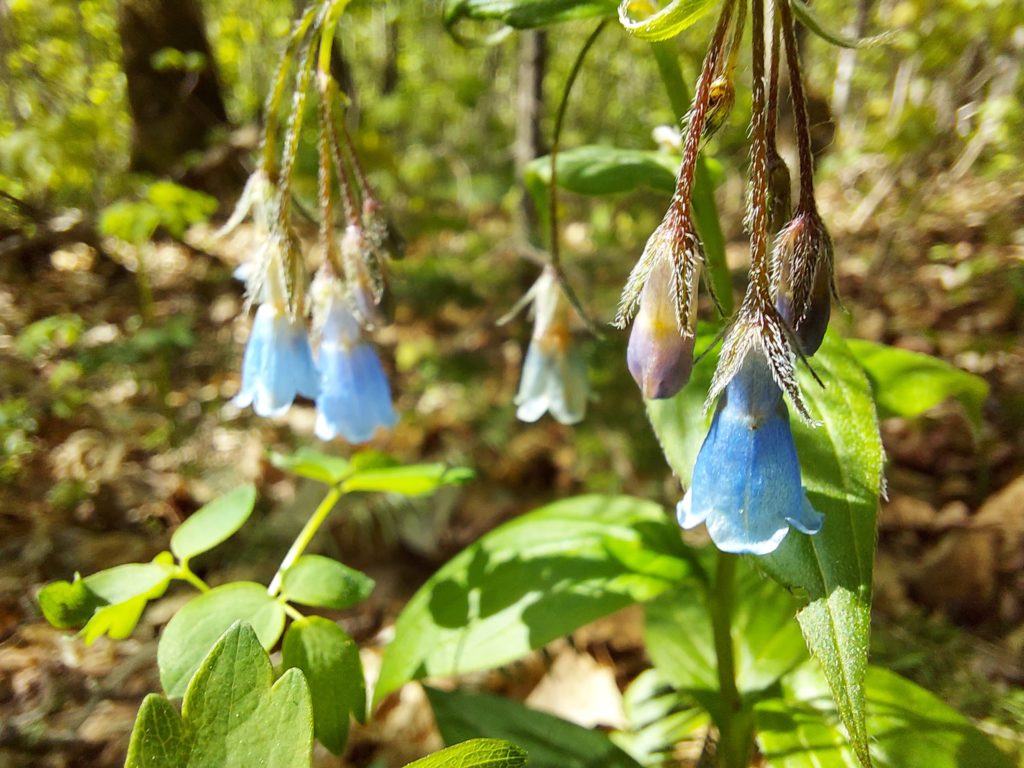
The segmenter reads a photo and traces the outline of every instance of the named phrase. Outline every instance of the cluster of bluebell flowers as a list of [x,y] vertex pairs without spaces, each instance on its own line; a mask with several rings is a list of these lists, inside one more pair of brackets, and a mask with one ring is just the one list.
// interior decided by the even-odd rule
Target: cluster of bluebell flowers
[[[832,243],[814,205],[809,137],[798,63],[793,52],[788,59],[799,149],[801,193],[796,215],[789,219],[789,176],[775,148],[779,39],[785,40],[788,55],[792,46],[792,20],[780,14],[782,23],[771,26],[771,72],[767,78],[763,4],[753,3],[753,106],[751,188],[746,224],[751,234],[751,272],[746,294],[738,314],[728,326],[707,402],[715,412],[693,469],[691,484],[676,509],[680,525],[688,529],[704,523],[714,544],[724,552],[766,555],[776,550],[792,529],[809,536],[820,532],[825,518],[813,508],[805,493],[785,396],[803,419],[813,422],[795,377],[796,353],[809,356],[820,347],[828,321],[833,287]],[[625,288],[619,316],[620,324],[636,314],[627,353],[628,367],[647,398],[671,397],[686,383],[692,359],[697,280],[704,253],[690,224],[693,173],[702,140],[717,124],[714,84],[731,71],[742,32],[745,2],[732,20],[733,0],[725,1],[698,83],[688,122],[676,192],[664,221],[651,237]],[[733,51],[725,58],[727,32],[731,27]],[[773,249],[769,241],[779,229]]]

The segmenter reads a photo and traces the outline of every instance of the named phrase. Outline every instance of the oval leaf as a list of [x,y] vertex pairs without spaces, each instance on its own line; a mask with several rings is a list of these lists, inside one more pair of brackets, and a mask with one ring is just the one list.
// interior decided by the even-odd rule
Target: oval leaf
[[[673,523],[658,504],[630,497],[592,495],[565,500],[526,514],[492,531],[448,562],[414,595],[397,620],[395,640],[386,649],[375,697],[376,702],[408,681],[434,675],[447,675],[498,666],[513,660],[593,620],[635,602],[649,600],[673,584],[667,580],[636,571],[613,554],[608,539],[635,542],[653,557],[671,555],[686,561],[688,554]],[[640,562],[640,553],[632,551],[630,562]]]
[[458,484],[466,482],[473,477],[473,471],[466,468],[453,467],[438,463],[388,467],[370,468],[356,472],[345,480],[342,487],[345,492],[363,491],[368,492],[385,492],[411,496],[423,495],[433,492],[443,485]]
[[196,555],[210,550],[226,540],[240,529],[250,516],[256,502],[256,488],[252,485],[243,485],[207,503],[182,523],[171,537],[170,549],[183,564]]
[[339,482],[351,473],[350,463],[346,459],[307,448],[302,448],[292,454],[271,453],[270,458],[271,463],[277,468],[295,475],[315,480],[329,485],[333,485]]
[[298,559],[294,565],[285,572],[282,583],[282,595],[286,600],[306,606],[342,610],[366,599],[374,589],[374,580],[362,573],[328,557],[317,555],[304,555]]
[[639,38],[650,41],[658,41],[672,38],[696,22],[719,3],[714,0],[673,0],[662,7],[657,0],[622,0],[619,6],[619,20],[623,27],[632,34]]
[[315,736],[333,754],[341,754],[347,742],[350,714],[362,722],[366,718],[366,691],[358,647],[353,639],[338,625],[322,617],[313,616],[294,621],[285,635],[282,647],[282,661],[285,669],[296,668],[302,672],[309,685],[312,700]]
[[276,643],[284,627],[285,613],[282,604],[268,594],[264,586],[250,582],[236,582],[215,588],[194,598],[179,610],[167,625],[160,639],[157,657],[161,682],[166,694],[172,698],[182,696],[203,659],[223,633],[237,621],[243,621],[251,625],[264,648],[269,649]]

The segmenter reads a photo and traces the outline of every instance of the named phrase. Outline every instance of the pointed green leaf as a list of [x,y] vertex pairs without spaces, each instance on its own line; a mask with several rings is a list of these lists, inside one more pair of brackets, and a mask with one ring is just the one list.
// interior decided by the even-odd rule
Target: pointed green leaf
[[371,594],[375,583],[369,576],[328,557],[317,555],[302,555],[284,574],[282,584],[282,596],[288,601],[312,607],[342,610],[365,600]]
[[351,473],[350,463],[346,459],[309,448],[301,448],[292,454],[271,453],[270,458],[272,464],[277,468],[295,475],[315,480],[329,485],[333,485],[339,482]]
[[865,371],[871,384],[880,416],[898,416],[914,418],[947,400],[955,398],[961,402],[976,426],[980,424],[982,406],[988,395],[989,389],[987,382],[980,377],[957,368],[938,358],[906,350],[857,339],[849,339],[847,343],[851,351]]
[[250,516],[256,502],[256,489],[252,484],[241,486],[207,503],[182,523],[171,537],[170,548],[173,553],[182,563],[186,563],[190,558],[214,548],[238,531]]
[[521,768],[527,764],[527,752],[511,743],[496,739],[473,739],[437,752],[407,765],[406,768]]
[[490,532],[443,566],[411,599],[396,622],[396,636],[386,650],[375,696],[376,702],[410,680],[433,675],[449,675],[498,666],[515,659],[591,621],[637,601],[647,601],[672,585],[666,579],[634,571],[611,553],[608,541],[616,539],[637,544],[655,555],[673,556],[684,562],[688,557],[674,524],[659,505],[632,497],[591,495],[564,500],[522,516]]
[[297,668],[302,672],[309,685],[314,715],[314,730],[317,740],[334,754],[341,754],[347,742],[350,714],[362,722],[366,718],[366,691],[358,647],[352,638],[338,625],[322,617],[312,616],[293,622],[285,635],[282,648],[282,661],[284,669]]
[[194,598],[179,610],[167,625],[160,639],[157,657],[162,687],[171,698],[182,696],[201,662],[223,633],[237,621],[243,621],[251,625],[264,648],[269,649],[276,643],[284,628],[285,614],[283,604],[269,596],[264,586],[250,582],[235,582],[215,588]]
[[636,762],[612,743],[602,732],[585,728],[552,715],[530,709],[519,702],[492,695],[442,691],[427,687],[427,693],[442,737],[447,744],[481,736],[511,740],[527,751],[531,768],[640,768]]
[[[882,448],[870,389],[866,376],[842,339],[830,332],[812,363],[826,386],[819,386],[805,369],[800,372],[800,384],[812,414],[823,426],[811,428],[795,417],[792,421],[805,486],[813,506],[826,515],[822,532],[812,537],[791,531],[776,553],[756,560],[758,565],[787,587],[797,589],[808,598],[808,604],[797,616],[808,647],[822,664],[859,755],[867,761],[863,681],[866,669],[870,623],[871,575],[875,545],[876,517],[882,474]],[[675,399],[648,404],[648,412],[671,467],[686,485],[707,426],[698,406],[706,389],[706,378],[717,364],[712,353],[695,367],[693,380]]]
[[672,0],[664,5],[658,0],[622,0],[619,6],[619,19],[624,28],[638,38],[650,41],[666,40],[675,36],[698,21],[711,10],[719,5],[718,0]]
[[[928,691],[889,671],[871,666],[866,677],[867,725],[871,736],[870,749],[876,766],[884,768],[1011,768],[1012,762],[965,718]],[[761,702],[757,704],[758,741],[769,768],[857,768],[856,758],[841,728],[825,682],[817,668],[807,664],[785,681],[782,697]]]
[[158,696],[148,696],[141,709],[130,742],[126,768],[307,768],[312,760],[312,706],[307,685],[301,673],[295,670],[287,671],[275,684],[272,666],[253,629],[246,624],[235,623],[216,643],[202,661],[186,692],[180,716],[170,701]]

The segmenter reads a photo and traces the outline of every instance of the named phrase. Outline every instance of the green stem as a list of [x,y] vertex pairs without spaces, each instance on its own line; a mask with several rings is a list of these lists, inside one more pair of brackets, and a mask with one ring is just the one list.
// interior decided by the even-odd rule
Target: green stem
[[177,574],[178,578],[182,579],[196,588],[201,592],[207,592],[211,589],[205,582],[191,571],[186,562],[182,562],[179,566]]
[[719,734],[718,757],[721,768],[746,768],[750,752],[749,731],[744,725],[742,700],[737,687],[731,625],[737,555],[718,552],[716,571],[710,594],[709,610],[711,617],[719,687],[720,709],[717,720]]
[[[692,205],[695,223],[703,243],[709,279],[722,311],[726,315],[732,314],[734,306],[731,275],[725,259],[725,240],[719,220],[711,175],[703,158],[697,158],[692,196]],[[671,41],[652,43],[652,49],[660,76],[666,88],[673,112],[680,123],[689,111],[690,94],[681,72],[676,51]]]
[[296,561],[303,553],[340,498],[343,492],[340,486],[333,486],[328,491],[291,546],[282,561],[267,590],[269,595],[276,596],[280,591],[284,574]]

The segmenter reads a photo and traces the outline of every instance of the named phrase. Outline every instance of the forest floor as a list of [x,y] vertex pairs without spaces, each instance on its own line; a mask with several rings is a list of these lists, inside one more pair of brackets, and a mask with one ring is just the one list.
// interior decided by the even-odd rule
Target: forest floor
[[[267,451],[312,443],[312,410],[300,404],[280,424],[257,419],[230,406],[249,322],[231,270],[251,245],[245,230],[220,243],[199,227],[182,243],[162,242],[144,255],[150,302],[139,299],[138,253],[113,248],[118,265],[81,246],[53,252],[34,264],[0,264],[0,732],[0,766],[46,768],[120,766],[139,700],[158,687],[155,659],[157,631],[188,593],[176,591],[148,610],[131,640],[85,645],[73,634],[52,629],[41,619],[33,595],[44,582],[152,556],[167,545],[168,531],[206,500],[246,478],[262,491],[255,519],[240,538],[200,560],[201,576],[216,584],[229,578],[268,579],[312,504],[317,490],[281,474],[267,462]],[[948,402],[916,421],[886,419],[882,429],[888,457],[888,498],[882,506],[876,574],[874,658],[930,688],[971,716],[1006,748],[1024,753],[1024,380],[1024,187],[966,180],[916,192],[913,204],[850,211],[826,189],[824,207],[834,223],[839,287],[847,311],[836,321],[855,335],[937,355],[988,380],[992,390],[976,430],[960,405]],[[379,333],[402,417],[396,431],[373,444],[399,457],[473,466],[476,481],[425,500],[357,499],[336,514],[317,545],[377,579],[370,601],[338,617],[364,647],[364,663],[372,674],[395,616],[409,596],[445,559],[496,524],[545,502],[586,490],[635,493],[673,504],[679,491],[661,457],[624,364],[624,340],[616,334],[590,343],[594,398],[586,423],[574,431],[545,419],[533,426],[516,422],[511,404],[528,330],[524,322],[498,328],[494,322],[529,284],[534,268],[503,247],[511,225],[497,212],[461,228],[437,226],[411,237],[407,257],[394,266],[396,321]],[[621,717],[620,689],[645,667],[639,611],[630,609],[591,626],[501,673],[478,676],[475,683],[530,701],[531,705],[593,724],[614,726]],[[408,685],[369,725],[355,727],[347,765],[399,765],[441,744],[420,688]],[[595,255],[594,277],[612,286],[625,275],[625,256]],[[609,315],[612,294],[587,297]],[[738,238],[729,251],[743,261]]]

